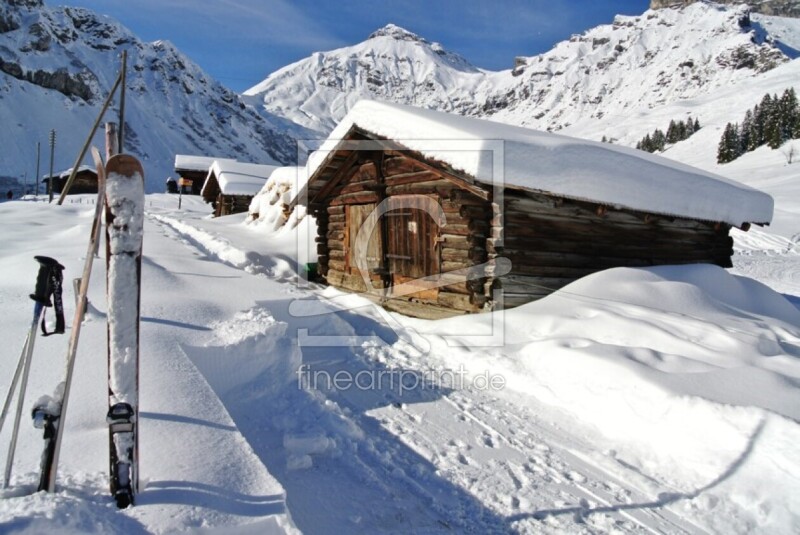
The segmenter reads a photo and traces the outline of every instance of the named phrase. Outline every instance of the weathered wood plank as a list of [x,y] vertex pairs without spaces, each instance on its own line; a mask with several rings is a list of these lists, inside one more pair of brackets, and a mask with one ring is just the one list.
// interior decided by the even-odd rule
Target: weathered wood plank
[[453,187],[451,184],[441,184],[438,182],[422,184],[424,183],[409,184],[394,186],[387,186],[386,191],[386,195],[434,195],[438,197],[443,197],[447,196]]
[[426,303],[417,303],[402,299],[390,299],[383,304],[385,308],[410,316],[424,319],[435,320],[449,318],[466,314],[467,312]]
[[476,305],[470,302],[470,296],[462,294],[441,291],[439,293],[437,301],[439,305],[458,310],[469,312],[475,312],[479,309]]
[[387,186],[395,186],[415,184],[423,184],[432,182],[436,182],[442,184],[446,184],[452,187],[452,184],[440,179],[434,174],[429,171],[418,171],[400,174],[387,175],[384,181]]
[[388,177],[406,174],[422,172],[430,173],[431,172],[416,162],[418,161],[405,155],[396,155],[383,160],[383,176]]
[[347,184],[340,189],[337,190],[332,194],[337,196],[351,193],[364,192],[378,192],[383,190],[386,186],[373,181],[371,182],[356,182]]
[[328,214],[332,215],[337,214],[344,214],[345,210],[344,206],[338,205],[340,206],[334,206],[328,205],[325,210]]
[[338,205],[357,204],[361,204],[376,203],[380,202],[379,196],[373,192],[358,192],[341,195],[331,199],[330,204],[334,206]]

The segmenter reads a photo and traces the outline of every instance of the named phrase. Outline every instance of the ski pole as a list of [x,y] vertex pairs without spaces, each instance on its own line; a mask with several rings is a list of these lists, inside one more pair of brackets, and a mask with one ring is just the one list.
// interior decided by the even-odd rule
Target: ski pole
[[[4,475],[4,487],[8,487],[13,466],[21,416],[24,404],[36,334],[36,328],[39,321],[43,320],[45,307],[52,306],[51,296],[59,309],[61,305],[61,271],[65,268],[54,259],[42,256],[35,256],[36,261],[40,264],[34,293],[29,296],[35,301],[33,319],[20,362],[22,369],[22,374],[15,418]],[[12,390],[9,394],[6,405],[10,404],[16,384],[12,384]],[[17,382],[20,365],[19,365],[12,383]],[[4,421],[8,407],[4,406],[2,420]],[[58,327],[55,332],[63,332],[63,328]],[[42,331],[48,335],[42,323]]]
[[0,415],[0,433],[1,433],[17,386],[18,381],[26,359],[26,354],[30,339],[36,328],[37,322],[35,319],[31,327],[28,332],[13,378]]
[[32,358],[33,349],[36,335],[36,328],[44,310],[44,306],[37,302],[35,306],[33,321],[27,342],[25,346],[23,373],[21,382],[11,440],[8,453],[4,475],[4,486],[6,489],[9,485],[13,465],[21,415],[23,409],[24,401]]

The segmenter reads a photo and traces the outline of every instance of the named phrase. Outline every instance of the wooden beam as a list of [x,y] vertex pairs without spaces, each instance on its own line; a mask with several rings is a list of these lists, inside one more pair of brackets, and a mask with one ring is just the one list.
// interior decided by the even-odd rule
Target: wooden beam
[[343,180],[348,170],[357,160],[359,156],[358,151],[352,151],[348,157],[341,163],[336,171],[328,181],[314,196],[309,202],[309,204],[315,203],[318,199],[321,200],[325,198],[341,180]]

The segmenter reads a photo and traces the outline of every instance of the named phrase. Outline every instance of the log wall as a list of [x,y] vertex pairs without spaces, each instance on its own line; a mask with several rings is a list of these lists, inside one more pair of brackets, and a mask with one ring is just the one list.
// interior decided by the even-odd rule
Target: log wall
[[506,190],[502,223],[502,248],[498,252],[512,262],[511,273],[493,282],[494,287],[503,287],[506,308],[543,297],[579,278],[602,269],[625,266],[638,267],[669,264],[710,263],[730,268],[733,242],[729,234],[730,226],[677,218],[663,217],[607,208],[589,203],[560,199],[541,194]]

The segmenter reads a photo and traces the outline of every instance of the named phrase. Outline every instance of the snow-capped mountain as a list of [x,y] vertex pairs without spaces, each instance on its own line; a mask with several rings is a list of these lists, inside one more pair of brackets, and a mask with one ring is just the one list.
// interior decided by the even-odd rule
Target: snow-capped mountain
[[[128,76],[125,108],[126,130],[126,150],[143,159],[149,191],[161,190],[165,179],[171,173],[176,153],[212,155],[262,163],[290,163],[296,156],[294,141],[284,132],[289,128],[286,121],[255,110],[244,103],[240,96],[215,81],[167,41],[144,43],[117,22],[84,9],[68,7],[49,8],[40,0],[5,0],[0,7],[0,140],[4,156],[0,162],[0,175],[32,178],[36,169],[36,142],[42,142],[41,175],[48,173],[48,131],[56,129],[55,172],[71,167],[119,71],[122,51],[128,52]],[[103,147],[101,131],[94,143]],[[105,120],[116,120],[114,112],[109,112]]]
[[475,67],[462,57],[393,24],[389,24],[370,35],[367,40],[356,45],[328,52],[317,52],[310,57],[280,69],[243,94],[262,101],[266,110],[320,132],[329,132],[355,103],[363,96],[449,111],[460,110],[473,104],[472,94],[484,83],[487,73]]
[[612,24],[597,27],[560,43],[547,53],[530,57],[517,57],[513,69],[497,72],[479,69],[441,47],[392,24],[378,31],[362,43],[328,52],[321,52],[281,69],[245,93],[261,100],[266,110],[316,130],[328,132],[359,98],[375,98],[540,128],[559,129],[583,119],[623,114],[705,94],[769,70],[797,56],[797,49],[772,37],[762,15],[752,15],[746,6],[725,6],[702,2],[680,7],[648,11],[640,16],[617,16]]
[[[754,11],[768,15],[788,17],[800,17],[800,0],[752,0],[748,3]],[[686,5],[699,1],[706,1],[704,0],[651,0],[650,9],[656,9]],[[740,4],[742,0],[715,0],[716,3],[723,4]]]

